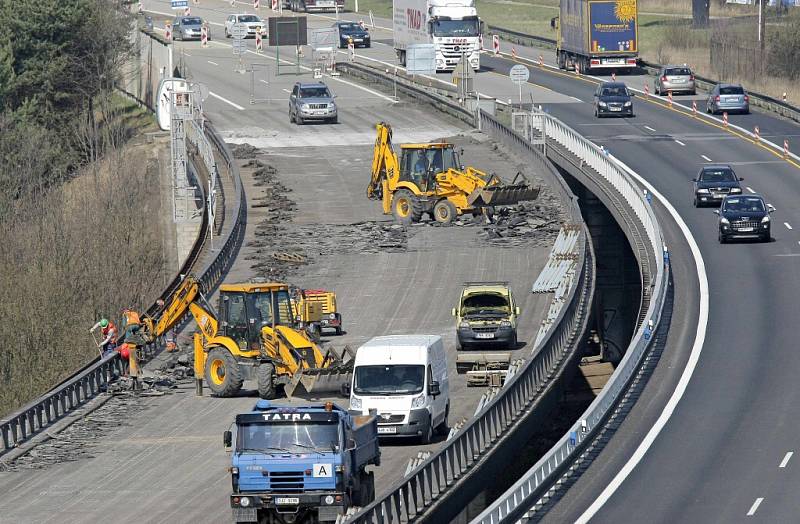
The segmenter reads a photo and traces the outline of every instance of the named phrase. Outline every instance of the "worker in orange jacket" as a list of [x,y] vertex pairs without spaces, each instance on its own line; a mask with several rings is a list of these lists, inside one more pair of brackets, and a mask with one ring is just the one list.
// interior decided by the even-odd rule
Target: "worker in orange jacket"
[[102,356],[105,356],[116,348],[117,342],[117,332],[116,327],[113,322],[105,318],[103,318],[90,328],[89,333],[92,334],[99,329],[102,336],[103,337],[101,341],[97,343],[97,347],[102,349]]

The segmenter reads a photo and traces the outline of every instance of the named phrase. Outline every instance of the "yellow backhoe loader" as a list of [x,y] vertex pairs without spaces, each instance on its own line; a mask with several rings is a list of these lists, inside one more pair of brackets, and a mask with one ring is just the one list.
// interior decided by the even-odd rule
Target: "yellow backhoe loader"
[[424,213],[428,213],[438,222],[447,224],[452,222],[460,215],[467,213],[475,215],[491,211],[493,206],[510,205],[523,201],[537,199],[540,189],[531,187],[520,173],[509,185],[493,174],[488,174],[471,167],[462,167],[453,144],[444,142],[421,144],[404,144],[400,146],[400,160],[392,147],[392,131],[390,125],[383,122],[376,125],[377,135],[374,150],[371,178],[367,191],[368,198],[382,200],[383,214],[391,214],[400,222],[406,224],[419,221]]
[[154,318],[144,318],[144,330],[149,343],[162,336],[179,322],[188,309],[196,321],[199,331],[194,333],[194,367],[196,380],[204,380],[215,395],[226,397],[233,396],[241,389],[244,380],[256,379],[260,397],[269,399],[275,397],[277,387],[282,385],[287,396],[293,396],[300,385],[310,395],[340,391],[343,384],[350,381],[352,370],[352,355],[347,347],[340,355],[330,349],[324,353],[305,331],[299,328],[295,318],[288,285],[280,283],[249,283],[220,285],[218,315],[200,291],[198,282],[192,277],[187,277]]

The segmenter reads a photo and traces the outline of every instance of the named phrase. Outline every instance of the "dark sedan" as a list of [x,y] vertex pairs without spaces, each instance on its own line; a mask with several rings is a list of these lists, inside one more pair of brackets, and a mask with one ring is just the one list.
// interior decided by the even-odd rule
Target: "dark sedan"
[[343,49],[348,47],[349,40],[352,39],[354,47],[371,47],[371,37],[366,27],[354,22],[337,22],[332,26],[338,30],[339,43],[339,47]]
[[742,190],[739,182],[744,179],[737,177],[731,166],[725,165],[704,165],[698,174],[697,178],[693,179],[694,187],[694,206],[698,207],[709,204],[718,204],[728,195],[742,194]]
[[736,196],[730,195],[724,198],[719,210],[713,211],[720,216],[718,221],[719,235],[719,242],[724,243],[733,238],[746,238],[757,239],[765,242],[771,240],[771,220],[769,214],[776,210],[772,205],[766,203],[760,195],[754,194],[752,195],[740,195]]
[[599,85],[594,95],[594,113],[597,118],[607,115],[618,116],[634,116],[632,99],[634,95],[627,88],[625,84],[620,82],[604,82]]

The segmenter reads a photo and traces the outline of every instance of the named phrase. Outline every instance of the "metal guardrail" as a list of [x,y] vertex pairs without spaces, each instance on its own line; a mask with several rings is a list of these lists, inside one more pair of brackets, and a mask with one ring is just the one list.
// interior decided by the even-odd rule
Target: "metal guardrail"
[[669,268],[665,261],[666,256],[659,256],[664,248],[660,227],[652,209],[639,188],[623,169],[617,166],[601,149],[561,122],[550,116],[545,127],[546,136],[579,158],[616,189],[625,200],[642,223],[655,256],[654,287],[645,317],[647,321],[638,328],[627,351],[606,386],[564,436],[522,477],[473,521],[488,524],[515,522],[545,494],[593,437],[624,392],[653,340],[653,333],[658,325],[666,296]]
[[[17,447],[100,393],[107,384],[109,374],[122,372],[122,362],[116,353],[101,360],[96,360],[79,370],[69,378],[43,396],[4,418],[0,422],[0,432],[3,444],[0,457]],[[233,183],[234,191],[226,204],[225,210],[235,222],[230,231],[221,239],[221,244],[215,257],[205,265],[199,273],[198,279],[203,293],[209,293],[218,284],[232,260],[236,257],[244,235],[246,220],[246,204],[244,191],[237,166],[229,149],[210,123],[206,123],[205,129],[206,135],[213,144],[226,167],[226,173]],[[207,214],[204,209],[201,231],[181,269],[159,298],[166,299],[180,283],[183,275],[195,270],[208,232]],[[146,310],[149,315],[159,311],[155,302]],[[216,164],[207,167],[210,174],[216,172]]]

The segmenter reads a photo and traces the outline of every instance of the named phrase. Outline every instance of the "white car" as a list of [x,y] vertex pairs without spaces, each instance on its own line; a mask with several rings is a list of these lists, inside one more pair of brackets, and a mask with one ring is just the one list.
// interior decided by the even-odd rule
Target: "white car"
[[266,23],[261,18],[256,15],[248,14],[239,14],[237,15],[229,15],[225,22],[225,34],[226,38],[232,38],[232,28],[234,24],[241,23],[247,27],[247,33],[246,37],[250,37],[254,38],[257,32],[265,36],[267,33]]

